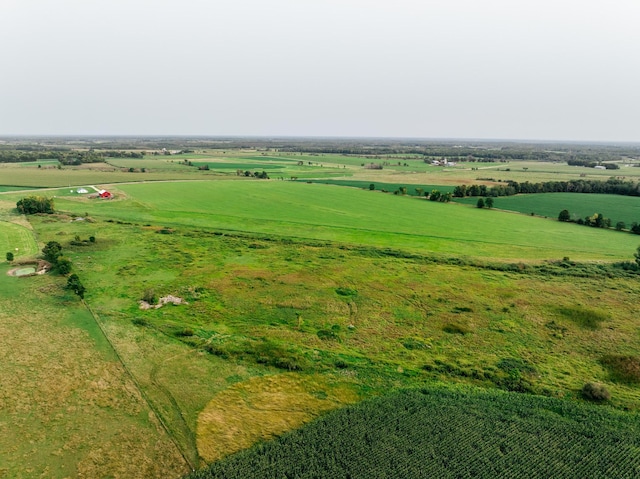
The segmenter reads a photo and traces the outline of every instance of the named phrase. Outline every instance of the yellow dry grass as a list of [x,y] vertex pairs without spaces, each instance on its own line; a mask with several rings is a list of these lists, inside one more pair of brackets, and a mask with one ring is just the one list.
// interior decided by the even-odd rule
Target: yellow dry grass
[[208,462],[213,462],[227,455],[249,447],[259,441],[268,439],[299,427],[325,412],[356,401],[358,396],[348,385],[335,383],[319,375],[303,375],[288,373],[279,375],[258,377],[236,384],[214,397],[199,415],[197,430],[197,443],[199,454]]

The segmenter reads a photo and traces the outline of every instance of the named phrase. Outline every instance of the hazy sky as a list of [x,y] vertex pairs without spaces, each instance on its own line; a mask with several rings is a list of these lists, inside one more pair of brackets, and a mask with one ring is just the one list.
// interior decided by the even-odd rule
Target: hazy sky
[[640,1],[548,0],[436,0],[0,0],[0,135],[27,134],[118,134],[366,136],[441,138],[485,138],[616,141],[640,141]]

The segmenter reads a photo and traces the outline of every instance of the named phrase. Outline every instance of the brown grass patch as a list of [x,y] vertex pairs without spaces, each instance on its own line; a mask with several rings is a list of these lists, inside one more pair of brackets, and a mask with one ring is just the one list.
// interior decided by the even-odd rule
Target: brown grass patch
[[609,371],[613,379],[618,381],[630,383],[640,383],[640,358],[636,356],[626,355],[607,355],[602,358],[601,362]]
[[266,440],[307,423],[322,413],[356,401],[358,396],[349,386],[332,383],[320,375],[306,376],[295,374],[280,374],[282,375],[257,377],[233,386],[214,397],[199,415],[197,430],[198,453],[208,462],[212,462],[230,454],[249,447],[260,440]]

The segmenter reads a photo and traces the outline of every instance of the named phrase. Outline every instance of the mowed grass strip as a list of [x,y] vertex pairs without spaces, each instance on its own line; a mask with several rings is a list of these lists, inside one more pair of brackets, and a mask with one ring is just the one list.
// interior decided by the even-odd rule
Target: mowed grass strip
[[592,260],[621,260],[630,258],[638,243],[637,237],[612,231],[606,231],[497,211],[465,207],[348,188],[289,182],[256,180],[252,181],[229,181],[122,185],[121,189],[131,200],[125,201],[75,203],[61,198],[57,203],[59,208],[81,214],[85,212],[124,221],[145,222],[175,226],[189,226],[308,238],[436,253],[517,260],[559,258],[569,256],[573,259]]
[[32,255],[38,252],[38,247],[33,234],[30,230],[23,226],[3,221],[0,221],[0,261],[4,261],[6,252],[12,252],[17,260],[20,256],[27,256]]

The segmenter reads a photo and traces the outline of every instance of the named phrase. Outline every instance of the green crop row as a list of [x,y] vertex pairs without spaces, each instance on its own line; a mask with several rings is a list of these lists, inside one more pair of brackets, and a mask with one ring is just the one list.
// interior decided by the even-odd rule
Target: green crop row
[[640,465],[640,437],[637,433],[637,419],[616,411],[549,398],[491,391],[452,390],[433,387],[419,391],[405,391],[365,402],[332,413],[303,428],[213,464],[208,468],[190,475],[189,479],[276,478],[288,477],[305,478],[328,477],[371,478],[533,478],[634,477]]

